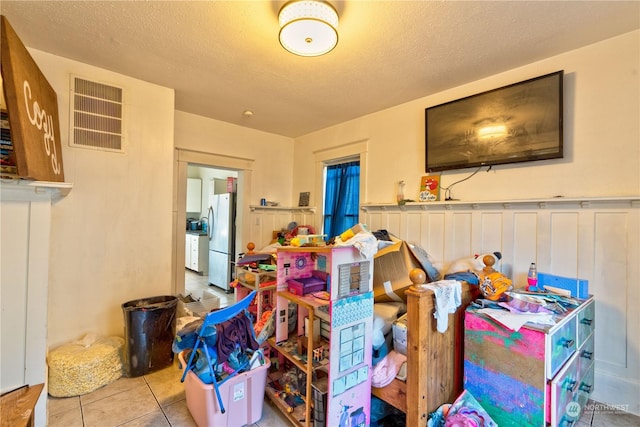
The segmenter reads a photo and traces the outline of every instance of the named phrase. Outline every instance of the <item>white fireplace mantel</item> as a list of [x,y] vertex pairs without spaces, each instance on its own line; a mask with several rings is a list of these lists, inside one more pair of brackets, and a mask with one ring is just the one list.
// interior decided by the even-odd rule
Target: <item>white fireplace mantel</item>
[[44,383],[45,387],[35,407],[35,425],[47,425],[46,402],[47,391],[46,381],[48,282],[50,247],[51,204],[69,193],[73,184],[0,179],[0,227],[2,231],[0,243],[0,284],[1,288],[0,351],[1,368],[0,377],[0,392],[7,392],[23,385],[33,385]]
[[37,181],[18,179],[4,179],[0,179],[0,188],[3,194],[9,192],[13,193],[15,198],[17,194],[22,194],[22,198],[29,198],[31,194],[38,195],[47,195],[54,201],[69,194],[73,186],[73,183],[59,182]]

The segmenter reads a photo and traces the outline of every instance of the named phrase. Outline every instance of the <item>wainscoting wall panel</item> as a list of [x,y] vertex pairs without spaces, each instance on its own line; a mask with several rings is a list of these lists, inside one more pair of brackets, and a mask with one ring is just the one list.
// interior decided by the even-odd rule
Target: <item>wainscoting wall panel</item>
[[[360,222],[367,224],[371,230],[385,229],[402,240],[421,245],[440,266],[447,265],[454,260],[488,252],[501,251],[504,258],[496,267],[512,279],[517,287],[524,287],[530,262],[536,262],[540,272],[589,280],[589,293],[595,295],[597,324],[595,330],[596,360],[596,377],[593,398],[598,402],[621,405],[624,410],[640,415],[640,260],[640,196],[628,197],[577,199],[554,199],[511,201],[411,203],[401,206],[393,204],[365,204],[361,206]],[[251,207],[251,237],[259,249],[271,241],[272,231],[280,229],[292,221],[317,226],[322,217],[313,208],[271,208]]]
[[532,200],[464,203],[459,202],[408,203],[402,206],[387,204],[366,204],[362,206],[361,222],[368,224],[372,230],[383,228],[400,238],[409,242],[419,243],[439,265],[446,265],[457,259],[488,252],[500,251],[504,257],[497,268],[513,279],[516,286],[525,287],[527,271],[531,262],[537,262],[538,271],[563,276],[589,280],[589,291],[596,298],[596,378],[593,398],[599,402],[620,405],[627,411],[640,414],[640,312],[637,308],[640,304],[640,196],[614,198]]
[[256,250],[260,250],[271,243],[274,230],[279,230],[286,229],[291,222],[295,222],[299,225],[310,225],[316,228],[316,231],[319,232],[316,222],[315,213],[315,208],[307,207],[304,208],[300,207],[293,208],[285,207],[274,207],[250,206],[250,227],[249,241],[241,243],[243,250],[248,242],[253,242],[256,246]]

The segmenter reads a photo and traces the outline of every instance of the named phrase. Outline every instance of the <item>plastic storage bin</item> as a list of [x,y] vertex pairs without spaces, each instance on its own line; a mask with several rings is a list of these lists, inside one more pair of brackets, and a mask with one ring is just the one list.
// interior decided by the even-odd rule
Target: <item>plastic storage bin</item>
[[127,377],[137,377],[170,366],[173,362],[172,344],[176,333],[176,318],[177,298],[173,296],[157,296],[128,302],[122,304],[125,327],[125,345],[124,356],[125,373]]
[[[267,373],[270,366],[270,360],[265,357],[265,364],[252,370],[241,373],[224,382],[219,388],[225,412],[221,412],[213,385],[203,383],[194,372],[189,371],[184,382],[187,406],[194,420],[199,427],[216,426],[238,427],[255,423],[261,419],[266,385]],[[181,353],[180,362],[184,360]]]
[[220,299],[213,293],[207,290],[202,290],[199,296],[197,291],[192,293],[192,297],[196,298],[196,301],[190,302],[182,302],[183,295],[178,299],[178,305],[177,309],[178,317],[193,316],[203,317],[213,310],[220,308]]

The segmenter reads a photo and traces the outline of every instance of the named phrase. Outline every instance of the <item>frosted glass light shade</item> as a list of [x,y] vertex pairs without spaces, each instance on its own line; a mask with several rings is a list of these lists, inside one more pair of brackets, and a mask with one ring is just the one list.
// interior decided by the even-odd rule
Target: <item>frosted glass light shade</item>
[[291,1],[284,5],[280,11],[279,16],[280,31],[279,38],[281,45],[290,52],[301,56],[318,56],[328,53],[337,45],[338,37],[337,29],[338,25],[338,16],[336,11],[332,6],[325,2],[310,0]]

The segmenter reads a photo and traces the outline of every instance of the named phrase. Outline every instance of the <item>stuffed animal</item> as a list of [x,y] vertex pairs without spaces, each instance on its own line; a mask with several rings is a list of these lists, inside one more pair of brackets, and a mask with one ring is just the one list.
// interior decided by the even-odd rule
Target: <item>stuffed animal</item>
[[496,261],[495,257],[491,255],[485,255],[483,258],[483,263],[485,266],[480,274],[480,281],[479,286],[484,297],[490,300],[496,301],[501,300],[503,293],[512,289],[512,281],[502,273],[496,271],[493,266]]
[[472,257],[468,258],[464,258],[454,261],[446,270],[445,274],[451,274],[461,272],[472,272],[481,273],[485,265],[483,261],[484,256],[488,255],[494,257],[496,263],[501,260],[502,256],[501,252],[492,252],[494,253],[481,254],[477,254]]

